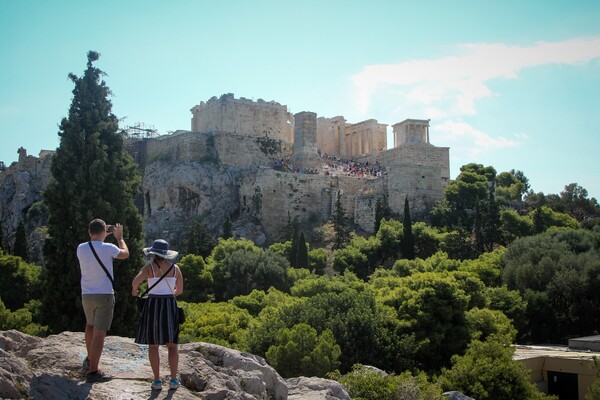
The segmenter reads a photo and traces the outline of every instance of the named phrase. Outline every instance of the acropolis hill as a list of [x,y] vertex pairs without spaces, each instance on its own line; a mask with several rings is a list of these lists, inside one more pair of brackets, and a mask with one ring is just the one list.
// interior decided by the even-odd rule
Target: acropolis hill
[[[126,142],[143,175],[142,193],[139,204],[144,216],[144,229],[147,238],[163,237],[175,244],[184,239],[185,229],[194,218],[200,218],[214,235],[220,234],[226,218],[231,218],[235,236],[248,238],[259,244],[277,240],[283,227],[296,216],[303,226],[317,226],[329,220],[339,195],[347,216],[365,232],[373,232],[377,200],[385,196],[392,211],[403,215],[405,196],[409,199],[412,216],[423,215],[434,202],[443,198],[443,191],[449,180],[449,148],[430,144],[429,120],[407,119],[393,125],[393,148],[387,149],[386,125],[372,119],[356,123],[348,123],[342,115],[329,118],[319,117],[313,112],[290,113],[286,106],[273,101],[236,99],[233,94],[224,94],[220,98],[214,97],[193,107],[190,130],[179,130],[167,135],[127,134]],[[11,182],[20,182],[21,187],[41,186],[22,182],[48,182],[47,152],[40,153],[40,159],[26,155],[26,149],[20,149],[19,161],[0,173],[0,181],[5,192],[1,217],[6,237],[10,236],[29,208],[40,196],[25,196],[33,201],[25,205],[15,189],[8,190],[4,187]]]
[[[364,231],[373,232],[376,201],[386,194],[392,211],[403,214],[405,196],[409,199],[412,214],[418,215],[443,197],[443,191],[449,180],[449,148],[433,146],[430,142],[428,120],[408,119],[393,125],[394,147],[387,150],[386,126],[373,119],[350,124],[341,116],[322,118],[311,112],[289,113],[286,106],[273,101],[236,99],[233,94],[225,94],[219,98],[215,97],[192,107],[191,131],[177,131],[170,135],[153,138],[130,139],[130,145],[136,160],[143,168],[144,218],[147,232],[157,230],[152,236],[173,233],[173,227],[195,216],[201,216],[213,231],[221,228],[227,215],[234,221],[257,221],[267,241],[276,240],[289,219],[297,216],[299,221],[319,224],[329,220],[339,194],[347,215]],[[246,231],[256,242],[259,237]]]

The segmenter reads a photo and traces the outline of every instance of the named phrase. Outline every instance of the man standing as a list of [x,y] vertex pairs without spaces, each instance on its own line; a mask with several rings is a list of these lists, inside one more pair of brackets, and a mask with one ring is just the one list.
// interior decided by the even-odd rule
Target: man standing
[[[101,219],[95,219],[90,222],[88,231],[91,241],[82,243],[77,247],[77,256],[80,264],[81,276],[82,303],[86,319],[85,340],[88,357],[85,362],[89,364],[86,377],[89,382],[107,381],[112,378],[98,369],[99,361],[103,350],[104,340],[112,322],[115,300],[112,281],[114,276],[113,269],[113,259],[125,259],[129,257],[129,250],[123,238],[123,228],[122,224],[108,225]],[[105,238],[112,233],[117,241],[118,246],[104,242]]]

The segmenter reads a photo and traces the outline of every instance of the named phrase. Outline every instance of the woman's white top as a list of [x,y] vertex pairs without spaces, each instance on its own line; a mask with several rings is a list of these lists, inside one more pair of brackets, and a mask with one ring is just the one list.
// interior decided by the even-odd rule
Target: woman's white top
[[[173,295],[173,291],[175,290],[176,279],[175,275],[176,273],[176,269],[174,265],[172,271],[169,275],[174,275],[172,276],[168,276],[164,278],[155,286],[149,291],[149,295]],[[155,264],[151,263],[152,272],[154,277],[148,277],[148,286],[150,287],[159,280],[162,274],[158,268],[158,275],[154,269],[154,265]]]

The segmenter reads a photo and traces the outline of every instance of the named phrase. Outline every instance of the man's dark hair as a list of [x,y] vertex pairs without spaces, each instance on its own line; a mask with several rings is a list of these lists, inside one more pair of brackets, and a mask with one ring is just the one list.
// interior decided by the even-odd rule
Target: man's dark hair
[[95,219],[90,222],[89,226],[89,230],[90,234],[98,234],[106,231],[106,223],[101,219]]

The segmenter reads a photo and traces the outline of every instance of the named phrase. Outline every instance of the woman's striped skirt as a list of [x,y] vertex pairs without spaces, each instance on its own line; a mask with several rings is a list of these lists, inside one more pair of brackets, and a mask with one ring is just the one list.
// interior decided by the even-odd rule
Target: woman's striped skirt
[[142,344],[154,344],[163,345],[167,343],[178,343],[179,331],[177,304],[175,298],[171,295],[149,295],[141,314],[137,332],[135,339],[135,343]]

